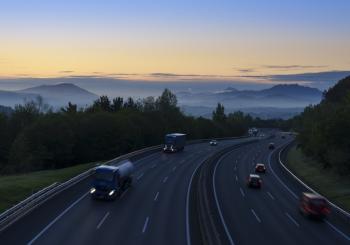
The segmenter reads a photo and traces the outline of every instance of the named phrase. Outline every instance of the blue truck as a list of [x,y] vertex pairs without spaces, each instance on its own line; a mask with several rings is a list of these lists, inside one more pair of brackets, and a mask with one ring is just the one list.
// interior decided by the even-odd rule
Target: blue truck
[[184,149],[186,142],[186,134],[178,133],[173,133],[165,135],[165,141],[163,151],[166,152],[176,152],[181,151]]
[[121,162],[118,166],[102,165],[95,168],[93,176],[92,188],[90,189],[90,193],[93,199],[102,199],[113,200],[120,196],[127,188],[131,186],[132,182],[132,178],[131,174],[134,172],[134,167],[132,163],[128,160]]

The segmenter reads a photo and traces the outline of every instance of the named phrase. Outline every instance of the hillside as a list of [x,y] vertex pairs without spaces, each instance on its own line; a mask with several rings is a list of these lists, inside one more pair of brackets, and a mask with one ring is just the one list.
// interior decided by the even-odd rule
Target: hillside
[[84,106],[92,103],[98,96],[92,93],[73,84],[67,83],[60,83],[62,84],[50,85],[43,85],[15,91],[0,91],[0,104],[3,105],[12,107],[16,104],[20,104],[26,101],[34,99],[38,96],[43,96],[44,102],[54,107],[60,107],[65,105],[70,102],[77,104],[80,106]]

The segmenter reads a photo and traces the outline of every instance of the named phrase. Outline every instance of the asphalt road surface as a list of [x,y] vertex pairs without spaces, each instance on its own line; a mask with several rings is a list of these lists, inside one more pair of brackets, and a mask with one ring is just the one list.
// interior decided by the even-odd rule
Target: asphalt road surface
[[120,200],[108,201],[92,200],[88,193],[91,182],[90,178],[63,192],[15,223],[0,234],[0,244],[66,244],[134,244],[150,244],[154,245],[161,244],[186,244],[186,204],[189,185],[192,174],[198,165],[212,154],[228,146],[251,140],[251,138],[218,142],[218,146],[211,146],[207,143],[188,145],[183,152],[173,154],[157,153],[147,156],[135,162],[136,170],[133,177],[134,181],[133,186],[123,194]]
[[[59,194],[15,223],[0,234],[0,244],[75,244],[146,244],[157,245],[172,244],[177,245],[188,244],[188,225],[187,221],[188,209],[188,195],[191,179],[198,166],[213,154],[227,147],[254,140],[256,138],[246,138],[233,140],[221,141],[218,146],[211,146],[207,143],[188,145],[184,151],[176,154],[165,154],[160,152],[149,155],[135,162],[136,170],[133,176],[134,181],[133,186],[115,201],[103,201],[91,199],[89,193],[91,177]],[[277,147],[287,144],[292,139],[289,135],[285,140],[278,136],[273,139],[261,138],[256,142],[241,146],[222,156],[215,164],[215,169],[212,178],[217,211],[221,213],[220,223],[223,228],[225,240],[229,244],[350,244],[350,229],[349,224],[331,217],[324,222],[317,222],[303,217],[298,211],[298,198],[303,189],[300,184],[288,177],[277,161],[278,150],[268,150],[268,143],[274,141]],[[263,185],[261,190],[249,189],[246,185],[246,177],[252,172],[257,161],[267,164],[267,173],[262,175]]]

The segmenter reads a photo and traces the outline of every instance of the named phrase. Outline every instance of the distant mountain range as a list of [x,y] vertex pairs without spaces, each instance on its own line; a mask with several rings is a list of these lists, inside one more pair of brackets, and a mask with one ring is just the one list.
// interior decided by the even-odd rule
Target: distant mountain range
[[9,106],[13,107],[16,104],[22,104],[26,101],[32,100],[39,96],[43,96],[44,102],[54,107],[60,107],[65,105],[71,102],[80,106],[84,106],[92,103],[99,96],[97,95],[70,83],[60,83],[62,84],[50,85],[43,85],[16,91],[0,91],[0,105]]
[[322,93],[319,89],[294,84],[289,85],[277,85],[267,89],[259,90],[239,90],[229,87],[223,91],[202,93],[181,92],[177,93],[178,99],[182,105],[193,106],[215,106],[219,102],[223,103],[226,107],[231,108],[269,107],[284,108],[291,108],[304,107],[310,104],[314,104],[319,103],[322,98]]
[[211,116],[211,112],[216,106],[218,102],[222,103],[225,107],[227,112],[238,110],[241,110],[254,116],[258,116],[264,118],[271,118],[275,117],[282,118],[289,118],[301,112],[303,108],[311,104],[316,104],[320,102],[322,98],[322,93],[319,89],[293,84],[283,85],[276,85],[268,89],[256,90],[240,90],[230,87],[222,91],[216,92],[199,93],[183,92],[177,93],[178,100],[184,112],[191,115],[209,117]]

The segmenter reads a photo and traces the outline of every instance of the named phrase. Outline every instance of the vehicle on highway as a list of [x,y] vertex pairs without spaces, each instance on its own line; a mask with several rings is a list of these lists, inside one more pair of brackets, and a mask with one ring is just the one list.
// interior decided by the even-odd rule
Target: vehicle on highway
[[217,146],[218,144],[217,140],[211,140],[209,143],[210,146]]
[[274,143],[270,142],[272,143],[269,143],[268,149],[272,150],[276,148],[275,147]]
[[186,134],[178,133],[173,133],[165,135],[165,142],[163,150],[163,152],[176,152],[181,151],[184,149],[186,142]]
[[303,192],[301,198],[300,197],[299,209],[302,214],[308,217],[311,217],[321,219],[325,218],[330,212],[330,210],[328,202],[325,198],[317,194],[313,193],[309,193]]
[[262,184],[262,180],[260,176],[256,174],[250,174],[248,177],[247,181],[247,185],[248,187],[257,188],[261,188]]
[[248,131],[248,135],[251,136],[256,137],[257,136],[259,131],[257,130],[259,129],[252,127],[254,128],[250,128]]
[[284,139],[287,137],[285,135],[281,135],[281,138]]
[[258,173],[265,173],[266,172],[266,168],[264,164],[262,163],[257,163],[255,167],[255,172]]
[[100,199],[114,200],[117,197],[121,195],[123,191],[130,187],[132,183],[132,178],[131,174],[133,173],[134,169],[134,165],[130,161],[126,160],[117,166],[102,165],[97,167],[96,168],[93,175],[93,179],[92,188],[90,189],[90,193],[93,198]]

